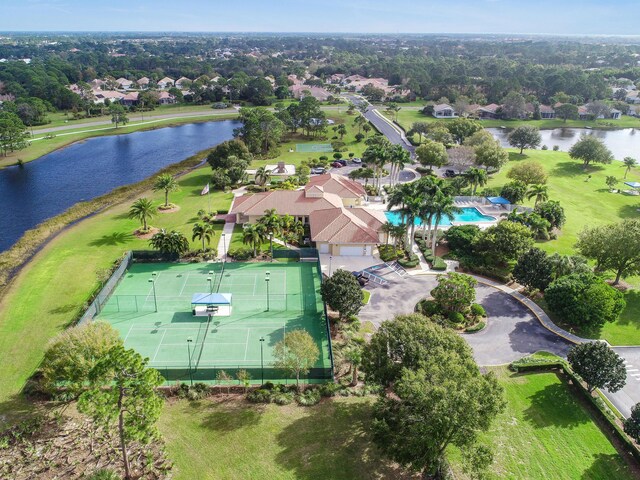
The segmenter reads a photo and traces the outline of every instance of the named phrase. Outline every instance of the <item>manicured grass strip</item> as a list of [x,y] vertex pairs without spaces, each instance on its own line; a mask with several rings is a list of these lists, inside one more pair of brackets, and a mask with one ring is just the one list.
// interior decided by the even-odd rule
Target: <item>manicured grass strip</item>
[[373,397],[361,398],[349,397],[332,399],[310,408],[270,405],[258,406],[235,400],[224,402],[206,400],[198,402],[179,401],[166,406],[160,421],[160,430],[167,443],[168,456],[176,463],[175,480],[198,479],[202,480],[269,479],[334,479],[420,478],[399,471],[383,459],[372,443],[369,431]]
[[[533,479],[603,479],[607,478],[626,479],[634,478],[629,467],[609,440],[596,424],[584,405],[556,373],[547,372],[543,373],[513,374],[505,367],[493,368],[505,390],[507,405],[506,411],[497,418],[491,431],[481,439],[494,447],[495,461],[489,478],[500,479],[522,478]],[[454,452],[452,459],[458,458]]]

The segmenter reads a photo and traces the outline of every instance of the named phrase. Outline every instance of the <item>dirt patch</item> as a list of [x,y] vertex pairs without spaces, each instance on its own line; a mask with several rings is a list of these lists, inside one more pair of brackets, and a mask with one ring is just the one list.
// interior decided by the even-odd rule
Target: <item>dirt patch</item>
[[[4,438],[8,445],[0,450],[0,478],[10,478],[16,480],[28,480],[35,479],[44,480],[84,478],[101,469],[109,469],[123,478],[124,474],[116,431],[106,431],[96,428],[92,422],[81,416],[76,417],[69,415],[53,415],[45,417],[38,417],[18,425],[0,435],[0,439]],[[129,445],[131,466],[136,479],[163,480],[170,478],[171,463],[167,461],[164,451],[164,443],[159,439],[155,439],[148,446],[135,443]]]
[[174,204],[170,204],[166,207],[163,205],[159,206],[158,209],[158,213],[163,214],[172,213],[176,212],[180,210],[179,206]]
[[147,232],[142,233],[138,230],[134,231],[134,234],[137,238],[145,240],[151,239],[154,235],[160,231],[158,228],[153,227]]

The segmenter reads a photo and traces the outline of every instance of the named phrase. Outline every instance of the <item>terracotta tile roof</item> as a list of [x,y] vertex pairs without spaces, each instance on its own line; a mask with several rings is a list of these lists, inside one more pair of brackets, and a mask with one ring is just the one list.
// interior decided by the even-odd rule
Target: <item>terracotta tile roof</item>
[[365,223],[376,231],[378,231],[382,225],[386,223],[387,219],[383,211],[364,208],[351,208],[347,210]]
[[541,105],[543,104],[539,105],[539,111],[542,113],[555,113],[555,111],[552,107],[545,105]]
[[495,112],[502,106],[494,103],[491,104],[487,105],[479,108],[479,110],[485,111],[493,113],[497,113]]
[[341,175],[328,173],[321,175],[313,176],[305,187],[305,190],[315,186],[319,186],[323,187],[324,191],[330,193],[335,194],[343,198],[356,198],[366,195],[365,189],[361,184]]
[[148,85],[150,82],[149,78],[147,77],[142,77],[136,82],[140,85]]
[[340,197],[334,194],[325,192],[322,197],[305,197],[305,190],[298,190],[294,191],[273,191],[235,198],[231,213],[235,214],[239,213],[244,215],[259,216],[264,214],[265,210],[274,209],[281,215],[287,214],[295,216],[308,216],[315,210],[340,207],[342,206],[342,201]]
[[334,244],[375,244],[379,242],[379,238],[378,231],[368,225],[354,213],[357,210],[363,210],[358,208],[350,209],[341,207],[313,211],[309,218],[311,238],[313,242],[326,242]]
[[439,111],[447,109],[452,110],[454,108],[447,104],[439,104],[434,106],[434,111]]

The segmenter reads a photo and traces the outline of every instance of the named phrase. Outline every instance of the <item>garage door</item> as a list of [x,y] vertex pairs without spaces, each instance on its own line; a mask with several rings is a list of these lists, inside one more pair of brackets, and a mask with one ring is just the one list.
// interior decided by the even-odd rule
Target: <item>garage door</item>
[[349,256],[362,256],[366,254],[366,249],[362,246],[341,246],[340,249],[340,255]]
[[319,248],[319,252],[322,253],[329,253],[329,245],[326,243],[322,244],[320,244]]

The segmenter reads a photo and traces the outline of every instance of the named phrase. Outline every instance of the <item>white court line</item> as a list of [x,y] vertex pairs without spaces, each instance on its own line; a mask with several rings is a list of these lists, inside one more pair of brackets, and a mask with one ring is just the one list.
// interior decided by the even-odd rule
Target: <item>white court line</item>
[[[206,345],[213,345],[211,344],[220,345],[244,345],[247,343],[245,342],[219,342],[215,341],[213,342],[205,342]],[[163,344],[163,346],[184,346],[184,343],[166,343],[168,344]],[[202,342],[195,344],[198,345],[202,345]]]
[[155,361],[156,358],[160,348],[162,345],[163,340],[167,330],[164,330],[162,337],[156,349],[152,362]]
[[[282,328],[282,323],[258,323],[242,326],[235,326],[219,325],[215,328],[218,330],[245,330],[248,328],[259,328],[257,329],[266,328]],[[153,325],[150,325],[146,327],[142,326],[133,327],[133,324],[130,328],[130,330],[139,331],[145,331],[157,329],[162,328],[172,331],[191,330],[191,331],[198,330],[198,327],[175,327],[165,326],[165,325],[157,327]]]
[[640,371],[639,369],[627,369],[627,372],[636,372]]
[[257,282],[257,275],[254,276],[253,289],[253,296],[257,295],[256,294]]
[[183,292],[189,278],[190,274],[190,273],[187,272],[186,277],[184,279],[183,285],[180,291],[179,296],[182,296]]
[[244,360],[246,360],[247,354],[248,349],[249,339],[250,328],[247,328],[247,338],[245,343],[246,343],[245,347]]
[[130,327],[130,328],[127,334],[124,339],[123,343],[126,343],[126,341],[129,335],[130,334],[134,324],[133,323]]

